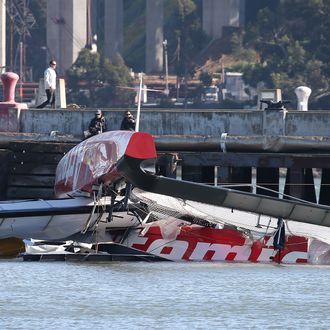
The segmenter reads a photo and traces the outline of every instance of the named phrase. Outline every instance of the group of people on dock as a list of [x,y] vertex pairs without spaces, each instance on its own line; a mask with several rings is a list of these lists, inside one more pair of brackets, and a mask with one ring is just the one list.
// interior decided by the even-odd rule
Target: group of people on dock
[[[57,65],[56,61],[52,59],[49,63],[49,67],[44,71],[44,86],[47,98],[48,99],[36,107],[40,110],[50,104],[51,108],[55,108],[56,81],[57,75],[55,70]],[[101,110],[97,110],[94,118],[90,122],[87,134],[84,136],[87,138],[91,136],[96,135],[102,133],[106,131],[106,120]],[[128,130],[135,131],[135,120],[133,116],[130,111],[126,111],[125,115],[121,123],[120,130]]]
[[[97,110],[95,114],[95,117],[91,120],[88,128],[88,132],[86,138],[95,135],[102,133],[106,131],[106,120],[101,110]],[[135,120],[133,116],[130,111],[126,111],[121,123],[120,130],[126,130],[135,131]]]

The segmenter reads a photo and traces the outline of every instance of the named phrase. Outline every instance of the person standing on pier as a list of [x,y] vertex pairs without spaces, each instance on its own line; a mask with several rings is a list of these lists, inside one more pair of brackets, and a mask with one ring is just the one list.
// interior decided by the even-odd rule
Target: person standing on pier
[[55,72],[56,65],[56,61],[52,59],[49,63],[49,67],[44,71],[44,83],[47,99],[47,100],[38,106],[37,107],[38,109],[43,108],[47,105],[50,104],[52,108],[55,108],[55,102],[56,82],[56,70]]

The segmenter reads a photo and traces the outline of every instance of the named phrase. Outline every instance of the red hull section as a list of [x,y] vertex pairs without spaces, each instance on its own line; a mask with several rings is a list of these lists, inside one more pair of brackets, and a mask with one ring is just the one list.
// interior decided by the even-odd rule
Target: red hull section
[[170,237],[165,234],[160,226],[152,225],[146,232],[143,229],[137,230],[127,238],[130,246],[141,251],[148,252],[167,259],[175,261],[225,261],[248,262],[259,262],[266,263],[270,262],[293,263],[308,263],[308,239],[304,237],[294,236],[287,236],[285,247],[280,253],[274,250],[273,241],[273,237],[265,236],[259,240],[252,241],[248,236],[241,232],[231,229],[220,229],[208,228],[197,226],[182,226],[178,231],[176,237]]
[[119,159],[125,155],[138,159],[143,159],[156,158],[156,151],[153,139],[151,135],[146,133],[127,131],[112,131],[94,136],[82,142],[67,153],[61,160],[57,166],[55,184],[55,193],[58,198],[76,191],[92,192],[92,184],[100,183],[109,184],[123,177],[117,170],[116,165]]

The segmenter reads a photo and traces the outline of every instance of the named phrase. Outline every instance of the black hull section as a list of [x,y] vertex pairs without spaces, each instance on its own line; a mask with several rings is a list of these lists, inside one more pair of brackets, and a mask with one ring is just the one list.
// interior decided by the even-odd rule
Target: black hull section
[[24,261],[69,261],[84,262],[88,261],[93,262],[126,261],[145,261],[149,262],[162,261],[171,261],[133,248],[124,246],[120,244],[112,243],[102,243],[98,245],[98,253],[64,253],[48,253],[32,254],[26,253],[22,255]]

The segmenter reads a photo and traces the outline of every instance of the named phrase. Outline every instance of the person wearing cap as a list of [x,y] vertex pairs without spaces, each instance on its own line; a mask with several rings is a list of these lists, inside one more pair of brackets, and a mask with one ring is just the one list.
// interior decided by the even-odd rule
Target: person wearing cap
[[133,116],[130,112],[131,111],[126,111],[123,120],[122,119],[120,130],[128,130],[135,131],[135,120]]
[[37,107],[38,109],[43,108],[47,105],[50,104],[52,108],[55,108],[55,102],[56,82],[56,70],[55,72],[56,65],[56,61],[52,59],[49,63],[49,67],[44,71],[44,83],[47,100],[38,106]]
[[101,110],[97,110],[95,114],[95,116],[91,121],[89,125],[89,132],[91,136],[94,135],[96,135],[102,133],[106,131],[106,121],[104,116],[103,115]]

